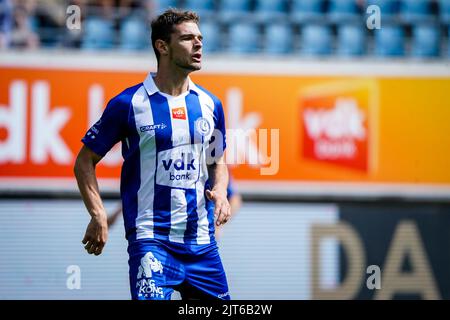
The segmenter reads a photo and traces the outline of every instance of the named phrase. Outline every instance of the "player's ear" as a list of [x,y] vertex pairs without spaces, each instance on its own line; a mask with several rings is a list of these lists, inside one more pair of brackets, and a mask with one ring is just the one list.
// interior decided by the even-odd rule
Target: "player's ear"
[[162,57],[163,56],[168,55],[168,50],[169,52],[168,43],[161,39],[157,39],[155,42],[155,46],[158,51]]

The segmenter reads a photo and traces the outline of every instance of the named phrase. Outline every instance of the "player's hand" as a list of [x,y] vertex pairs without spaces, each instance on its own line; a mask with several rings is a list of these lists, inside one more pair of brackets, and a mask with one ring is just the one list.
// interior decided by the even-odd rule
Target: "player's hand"
[[108,235],[108,227],[106,217],[102,218],[92,218],[87,227],[85,235],[82,242],[85,246],[86,251],[90,254],[100,255],[106,243]]
[[230,205],[227,198],[225,193],[217,192],[219,191],[214,191],[206,190],[206,195],[208,199],[214,202],[215,206],[214,214],[216,221],[216,225],[219,226],[226,223],[229,219],[231,215]]

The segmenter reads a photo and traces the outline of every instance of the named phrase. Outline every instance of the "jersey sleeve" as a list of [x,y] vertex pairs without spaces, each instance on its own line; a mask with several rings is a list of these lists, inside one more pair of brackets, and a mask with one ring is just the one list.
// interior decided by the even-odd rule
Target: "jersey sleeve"
[[128,118],[129,104],[125,103],[120,98],[116,97],[111,99],[105,109],[101,117],[86,133],[81,141],[89,148],[97,154],[103,157],[115,144],[123,139],[126,131],[127,120]]

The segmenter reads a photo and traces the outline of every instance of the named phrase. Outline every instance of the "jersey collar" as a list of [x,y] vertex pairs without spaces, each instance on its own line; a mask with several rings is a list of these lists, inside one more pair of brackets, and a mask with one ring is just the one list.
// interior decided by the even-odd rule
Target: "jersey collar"
[[[160,91],[156,85],[153,78],[153,77],[157,74],[153,72],[149,72],[147,76],[143,83],[144,86],[149,96],[150,96]],[[189,83],[189,91],[196,93],[198,95],[200,91],[200,90],[194,83],[191,79],[192,78],[188,77]]]

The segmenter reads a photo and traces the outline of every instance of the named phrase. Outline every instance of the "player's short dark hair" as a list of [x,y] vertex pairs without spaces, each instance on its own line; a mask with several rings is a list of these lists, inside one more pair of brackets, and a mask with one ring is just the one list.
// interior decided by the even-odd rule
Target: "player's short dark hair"
[[171,35],[174,31],[174,26],[180,24],[184,22],[193,22],[199,24],[200,19],[196,12],[190,11],[183,11],[178,9],[170,8],[154,19],[151,24],[151,31],[152,29],[151,38],[152,44],[157,60],[159,60],[160,54],[156,48],[155,45],[156,40],[161,39],[169,44]]

